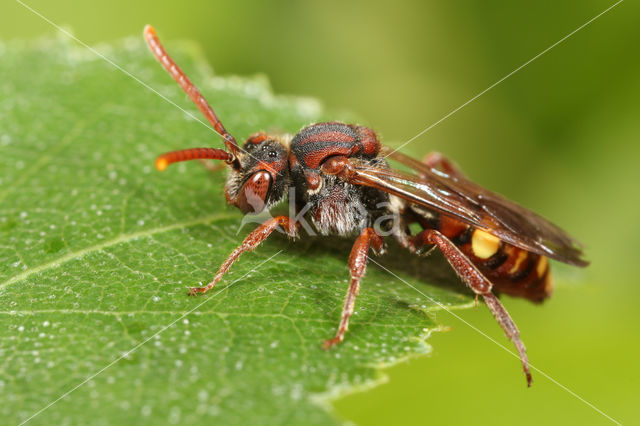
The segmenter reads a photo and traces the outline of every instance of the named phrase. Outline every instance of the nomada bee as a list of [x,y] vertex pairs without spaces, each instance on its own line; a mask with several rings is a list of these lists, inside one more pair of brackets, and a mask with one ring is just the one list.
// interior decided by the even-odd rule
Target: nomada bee
[[[229,169],[225,190],[227,202],[245,213],[258,213],[284,200],[290,188],[295,188],[297,213],[306,209],[305,217],[321,235],[357,236],[348,260],[351,278],[336,336],[323,343],[327,349],[342,341],[352,315],[361,280],[366,270],[368,252],[382,253],[385,245],[381,233],[387,230],[408,252],[417,253],[435,247],[439,249],[462,280],[477,296],[481,296],[517,350],[529,385],[532,381],[525,347],[519,336],[519,329],[493,291],[540,302],[551,295],[552,284],[548,258],[584,268],[589,263],[582,258],[581,245],[564,231],[540,216],[472,182],[449,160],[438,153],[431,153],[421,162],[383,146],[374,131],[366,127],[338,122],[315,123],[303,128],[290,141],[261,132],[251,135],[241,147],[225,128],[203,96],[163,48],[152,26],[147,26],[144,31],[145,39],[156,58],[192,100],[223,139],[226,149],[195,148],[165,153],[156,159],[156,168],[162,171],[172,163],[197,159],[224,160]],[[279,216],[267,220],[250,233],[223,263],[212,281],[204,287],[191,287],[189,294],[194,295],[207,292],[217,284],[241,254],[253,250],[280,226],[289,236],[296,237],[300,224],[288,216]],[[412,172],[402,172],[389,167],[387,157],[407,166]],[[414,234],[409,227],[417,223],[422,231]]]

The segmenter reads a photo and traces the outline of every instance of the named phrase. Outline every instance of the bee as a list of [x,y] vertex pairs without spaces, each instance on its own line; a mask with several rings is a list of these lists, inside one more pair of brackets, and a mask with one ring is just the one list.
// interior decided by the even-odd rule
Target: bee
[[[270,218],[253,230],[222,264],[212,281],[207,286],[190,288],[189,295],[205,293],[218,283],[241,254],[255,249],[277,228],[294,238],[298,235],[301,217],[309,220],[317,232],[323,235],[356,236],[348,261],[351,277],[336,335],[322,344],[327,349],[341,342],[344,338],[366,268],[369,250],[380,255],[385,247],[382,231],[394,237],[402,247],[415,254],[438,248],[461,279],[476,296],[482,298],[518,352],[528,385],[532,382],[526,350],[516,325],[494,293],[502,293],[539,303],[551,295],[552,287],[549,258],[580,267],[589,265],[583,258],[582,245],[555,225],[538,215],[470,181],[453,162],[438,153],[430,153],[422,162],[383,146],[374,131],[364,126],[335,122],[315,123],[303,128],[290,140],[260,132],[252,135],[240,146],[224,126],[200,92],[166,52],[151,25],[144,29],[144,38],[157,59],[197,106],[224,141],[226,149],[194,148],[166,153],[157,157],[155,165],[160,172],[172,163],[197,159],[221,160],[227,164],[229,171],[225,188],[226,201],[246,213],[257,213],[269,209],[286,198],[290,188],[295,190],[296,217],[282,216]],[[389,167],[387,157],[406,166],[409,173]],[[420,231],[415,233],[410,229],[417,224]]]

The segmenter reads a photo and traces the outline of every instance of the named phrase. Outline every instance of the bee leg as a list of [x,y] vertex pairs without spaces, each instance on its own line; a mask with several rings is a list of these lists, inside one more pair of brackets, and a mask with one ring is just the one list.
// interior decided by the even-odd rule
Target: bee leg
[[377,234],[373,228],[365,228],[357,238],[352,248],[349,259],[349,264],[351,275],[351,280],[342,311],[342,316],[336,336],[323,342],[323,347],[327,349],[341,342],[344,338],[344,334],[348,329],[349,318],[353,315],[355,300],[358,294],[360,281],[365,273],[369,248],[373,248],[375,252],[380,253],[383,251],[384,245],[383,239]]
[[197,160],[209,171],[213,173],[216,173],[226,168],[227,164],[223,162],[218,162],[214,163],[209,160],[201,159]]
[[424,245],[434,245],[438,247],[447,259],[456,272],[470,289],[483,297],[486,304],[508,337],[514,344],[518,352],[529,387],[532,381],[526,349],[520,338],[518,329],[514,322],[507,311],[496,296],[491,292],[492,284],[462,252],[452,241],[436,230],[430,229],[425,229],[415,236],[415,243],[416,247],[420,247]]
[[278,216],[265,222],[252,231],[245,239],[242,244],[233,251],[223,263],[212,281],[204,287],[192,287],[189,291],[188,295],[195,295],[199,293],[204,293],[214,287],[216,283],[220,281],[235,261],[239,258],[242,253],[254,250],[262,242],[280,225],[290,237],[297,237],[297,223],[287,216]]
[[423,163],[430,167],[434,169],[443,171],[451,176],[464,177],[464,175],[462,172],[454,162],[450,160],[440,153],[435,151],[427,154],[423,159]]

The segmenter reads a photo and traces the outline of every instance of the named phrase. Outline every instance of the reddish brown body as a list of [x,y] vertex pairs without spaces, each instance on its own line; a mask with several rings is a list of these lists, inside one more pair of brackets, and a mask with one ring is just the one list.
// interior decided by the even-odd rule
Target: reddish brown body
[[[484,253],[480,256],[473,248],[474,236],[476,241],[487,238],[482,231],[451,218],[441,215],[435,222],[430,222],[430,227],[437,229],[457,246],[481,271],[492,283],[498,292],[508,294],[512,296],[523,297],[535,302],[540,302],[552,294],[552,285],[548,259],[544,256],[530,252],[498,240],[485,241],[484,250],[495,250],[492,254]],[[478,238],[478,233],[484,234]]]
[[[160,155],[155,164],[161,171],[174,162],[195,159],[215,159],[225,161],[230,167],[225,190],[227,201],[247,213],[260,212],[281,201],[293,190],[296,208],[295,217],[280,216],[266,221],[255,229],[225,261],[212,281],[207,286],[191,288],[190,294],[204,293],[215,286],[241,254],[254,249],[280,226],[290,236],[295,237],[308,218],[314,230],[323,235],[357,236],[348,260],[351,278],[337,334],[323,344],[328,348],[342,341],[352,315],[361,280],[365,273],[369,250],[378,254],[384,251],[383,236],[390,235],[411,252],[419,254],[431,247],[439,248],[462,280],[477,296],[481,296],[507,335],[517,347],[529,385],[531,380],[525,348],[516,325],[495,295],[495,291],[539,302],[551,294],[551,286],[548,257],[579,266],[586,266],[578,243],[557,227],[539,216],[467,180],[455,165],[438,153],[432,153],[422,162],[391,151],[381,145],[375,133],[367,127],[336,122],[316,123],[304,128],[289,141],[259,133],[253,134],[241,148],[226,130],[204,98],[163,49],[152,28],[147,26],[144,36],[156,57],[196,104],[224,140],[227,151],[210,148],[195,148]],[[387,156],[415,170],[410,175],[388,167]],[[411,223],[418,223],[423,230],[414,235],[410,230]]]

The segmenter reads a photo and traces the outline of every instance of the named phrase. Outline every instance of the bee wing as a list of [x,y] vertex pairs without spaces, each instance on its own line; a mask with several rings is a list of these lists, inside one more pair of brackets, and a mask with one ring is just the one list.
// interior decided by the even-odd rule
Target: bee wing
[[483,230],[514,246],[576,266],[585,266],[589,263],[582,258],[582,245],[557,226],[531,211],[497,194],[485,189],[462,176],[452,176],[407,157],[411,160],[402,162],[417,171],[419,175],[407,173],[381,166],[375,166],[351,157],[347,180],[352,183],[376,188],[416,204],[455,218],[467,224]]

